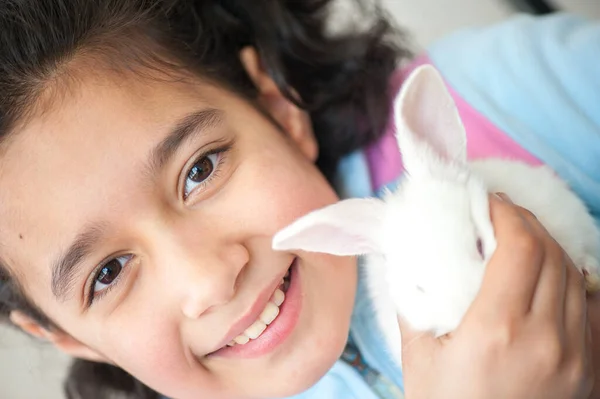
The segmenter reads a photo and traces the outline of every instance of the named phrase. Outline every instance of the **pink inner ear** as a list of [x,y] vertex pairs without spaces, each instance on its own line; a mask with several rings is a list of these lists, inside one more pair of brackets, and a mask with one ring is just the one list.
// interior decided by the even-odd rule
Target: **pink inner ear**
[[373,198],[355,198],[341,201],[310,213],[302,217],[280,231],[274,236],[272,247],[277,250],[300,250],[338,255],[357,255],[376,252],[379,246],[378,241],[381,220],[385,212],[385,205],[383,201]]
[[466,163],[466,134],[455,104],[440,74],[432,66],[424,66],[415,71],[405,84],[408,85],[404,94],[401,111],[403,120],[409,130],[418,142],[426,144],[446,161]]
[[348,231],[336,225],[319,224],[307,229],[299,231],[279,244],[280,248],[332,254],[342,256],[364,254],[372,252],[375,250],[373,243],[367,238]]

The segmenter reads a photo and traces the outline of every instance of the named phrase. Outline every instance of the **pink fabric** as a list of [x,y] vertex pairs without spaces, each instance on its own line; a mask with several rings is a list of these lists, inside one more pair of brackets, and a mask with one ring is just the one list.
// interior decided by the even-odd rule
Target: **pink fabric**
[[[450,92],[455,102],[467,133],[467,155],[469,159],[496,158],[519,160],[534,165],[542,165],[541,161],[525,150],[484,116],[477,111],[469,104],[447,83]],[[367,162],[369,166],[372,188],[376,190],[396,180],[403,171],[401,156],[398,151],[395,135],[395,126],[393,115],[391,115],[384,135],[378,142],[366,149]],[[391,79],[392,93],[398,94],[402,84],[409,74],[417,67],[424,64],[433,64],[426,55],[418,58],[405,68],[398,70]]]

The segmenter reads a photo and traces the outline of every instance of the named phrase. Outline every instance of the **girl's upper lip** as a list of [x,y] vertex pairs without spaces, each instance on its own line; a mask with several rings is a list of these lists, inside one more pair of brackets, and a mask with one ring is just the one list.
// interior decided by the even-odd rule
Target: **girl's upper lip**
[[218,350],[224,347],[236,337],[240,335],[256,321],[266,306],[272,295],[279,286],[289,268],[288,267],[279,275],[264,289],[260,293],[257,298],[244,314],[244,315],[235,322],[233,324],[226,335],[210,353]]

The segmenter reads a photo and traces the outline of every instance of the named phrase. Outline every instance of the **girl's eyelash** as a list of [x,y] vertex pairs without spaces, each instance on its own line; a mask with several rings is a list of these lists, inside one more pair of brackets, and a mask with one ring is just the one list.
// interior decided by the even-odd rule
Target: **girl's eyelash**
[[120,281],[123,279],[123,275],[127,273],[130,268],[128,265],[131,261],[134,255],[126,255],[130,258],[124,264],[121,271],[117,276],[114,281],[110,284],[104,289],[98,292],[94,292],[94,287],[96,283],[100,273],[104,267],[114,260],[124,257],[125,256],[112,257],[103,262],[96,268],[92,274],[93,277],[88,285],[87,290],[87,306],[90,307],[94,304],[94,302],[101,299],[112,290],[119,285]]
[[[204,190],[208,184],[210,184],[214,179],[219,177],[223,165],[226,160],[227,155],[233,146],[233,142],[229,142],[222,146],[202,153],[195,157],[190,166],[186,170],[183,179],[182,190],[181,188],[183,200],[186,201],[196,192]],[[220,155],[211,174],[207,179],[200,183],[198,183],[196,187],[188,193],[186,193],[186,184],[185,182],[192,169],[198,162],[204,158],[216,154]]]

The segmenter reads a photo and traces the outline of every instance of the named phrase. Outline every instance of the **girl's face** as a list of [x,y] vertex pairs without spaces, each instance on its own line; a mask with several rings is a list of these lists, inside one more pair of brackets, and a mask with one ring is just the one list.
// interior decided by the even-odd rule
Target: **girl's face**
[[[50,339],[71,354],[104,360],[120,366],[156,390],[175,398],[265,398],[291,395],[312,385],[332,366],[346,342],[357,274],[354,259],[315,254],[274,252],[270,242],[276,231],[306,212],[337,201],[336,194],[313,164],[317,147],[307,117],[273,90],[265,89],[260,99],[266,110],[283,127],[282,131],[250,104],[227,91],[197,80],[176,82],[154,79],[100,79],[91,73],[62,95],[55,96],[55,105],[20,127],[2,149],[0,161],[0,239],[2,257],[22,284],[27,295],[66,333],[55,332]],[[281,287],[281,281],[291,269],[291,278]],[[232,340],[240,343],[227,347]]]

